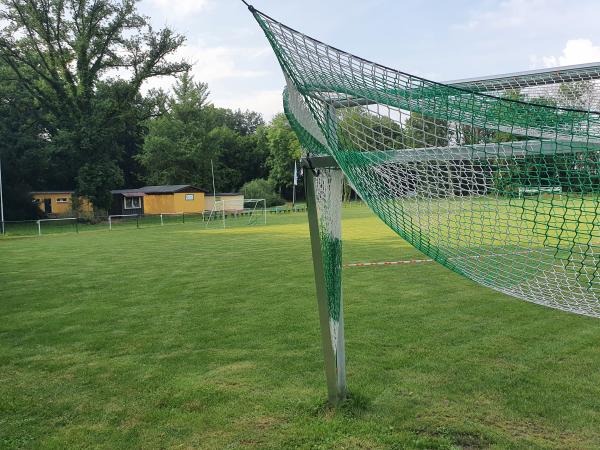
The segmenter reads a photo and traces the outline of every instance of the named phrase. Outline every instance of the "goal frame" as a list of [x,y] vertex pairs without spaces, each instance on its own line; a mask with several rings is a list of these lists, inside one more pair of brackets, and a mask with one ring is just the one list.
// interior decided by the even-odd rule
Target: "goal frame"
[[164,226],[164,216],[181,216],[182,218],[182,223],[185,223],[185,212],[181,211],[183,212],[167,213],[160,213],[160,216],[161,226]]
[[250,217],[248,223],[250,225],[252,225],[252,221],[255,216],[254,215],[259,205],[262,201],[263,205],[263,213],[264,223],[266,226],[267,222],[267,212],[266,199],[262,198],[264,199],[244,199],[244,212],[246,211],[245,204],[248,203],[254,203],[254,207],[252,209],[250,213]]
[[80,219],[72,217],[67,217],[69,218],[57,218],[43,219],[39,219],[36,221],[38,230],[38,235],[41,236],[42,234],[42,230],[41,223],[46,222],[68,221],[69,220],[76,221],[74,222],[75,226],[75,232],[79,234],[78,220]]
[[129,215],[112,215],[108,216],[109,231],[112,231],[112,219],[115,218],[128,218],[135,217],[136,219],[136,228],[140,229],[139,228],[139,224],[140,214],[131,214]]
[[[220,211],[222,215],[222,222],[223,228],[226,228],[225,215],[226,211],[225,210],[225,200],[219,200],[213,202],[213,206],[211,210],[207,220],[205,222],[205,228],[209,228],[208,227],[214,214],[216,217],[216,213]],[[222,208],[217,210],[216,206],[220,204],[221,204]],[[203,221],[204,219],[204,213],[203,215]]]
[[[304,175],[308,216],[320,326],[329,404],[335,406],[344,400],[347,392],[344,339],[343,302],[340,291],[340,328],[341,338],[336,341],[337,348],[333,347],[329,325],[328,296],[325,275],[325,266],[324,243],[322,239],[315,190],[315,180],[321,170],[341,170],[338,163],[332,156],[324,155],[307,156],[301,159]],[[551,145],[545,145],[544,136],[540,136],[540,140],[519,141],[494,144],[485,144],[382,151],[364,155],[367,158],[375,158],[383,163],[427,161],[477,160],[496,153],[500,159],[504,153],[506,156],[525,155],[533,151],[541,155],[579,152],[587,152],[591,146],[600,148],[600,142],[581,142],[581,149],[573,148],[567,136],[562,142],[560,138]],[[533,77],[540,85],[564,83],[569,81],[600,80],[600,62],[596,63],[550,68],[530,71],[473,78],[445,83],[451,86],[482,92],[494,90],[510,89]],[[373,102],[347,98],[339,101],[334,100],[327,102],[331,110],[374,104]],[[335,115],[330,113],[327,120],[336,120]],[[333,200],[341,203],[332,207],[341,206],[342,198]]]

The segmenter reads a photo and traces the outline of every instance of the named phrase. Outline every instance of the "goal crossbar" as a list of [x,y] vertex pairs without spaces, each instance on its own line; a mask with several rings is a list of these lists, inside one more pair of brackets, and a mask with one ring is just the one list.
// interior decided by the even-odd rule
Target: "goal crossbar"
[[[354,151],[350,150],[341,154],[350,157],[355,161],[360,159],[364,165],[391,163],[402,163],[436,161],[451,161],[482,160],[498,159],[531,156],[551,156],[565,154],[600,152],[600,144],[582,144],[578,147],[572,143],[553,141],[527,140],[498,143],[494,143],[454,146],[414,148],[398,150],[364,151]],[[314,156],[303,158],[302,162],[305,168],[339,168],[339,163],[331,156]]]
[[[487,92],[502,91],[526,87],[576,82],[600,80],[600,62],[548,68],[470,78],[442,82],[442,84],[467,91],[483,93]],[[317,87],[311,94],[338,109],[359,106],[376,105],[379,101],[349,96],[335,96],[332,92],[320,91]]]

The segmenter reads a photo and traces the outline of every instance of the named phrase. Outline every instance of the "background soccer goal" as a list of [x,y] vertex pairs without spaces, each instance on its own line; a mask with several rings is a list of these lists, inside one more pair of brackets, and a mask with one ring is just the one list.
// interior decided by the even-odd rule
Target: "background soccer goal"
[[73,232],[77,233],[79,231],[78,224],[78,218],[56,218],[54,219],[41,219],[37,220],[37,227],[38,235],[58,233]]
[[109,215],[108,220],[109,230],[113,231],[111,230],[122,228],[129,228],[133,227],[138,228],[140,227],[140,215],[136,214],[131,215]]
[[244,208],[243,213],[248,218],[247,225],[252,225],[260,223],[267,224],[267,212],[266,199],[244,199]]

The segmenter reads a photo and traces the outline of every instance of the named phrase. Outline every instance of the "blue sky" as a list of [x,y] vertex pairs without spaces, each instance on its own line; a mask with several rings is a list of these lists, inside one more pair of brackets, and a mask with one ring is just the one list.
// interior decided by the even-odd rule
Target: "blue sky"
[[[291,27],[349,52],[403,71],[440,81],[570,64],[600,61],[600,0],[459,0],[444,1],[370,0],[253,0],[254,6]],[[150,17],[154,27],[168,25],[189,39],[179,55],[194,63],[193,72],[196,80],[208,82],[212,101],[217,106],[257,110],[268,120],[281,109],[281,93],[284,83],[280,70],[263,34],[251,15],[239,0],[141,0],[139,10]],[[173,79],[153,80],[151,86],[168,89]]]

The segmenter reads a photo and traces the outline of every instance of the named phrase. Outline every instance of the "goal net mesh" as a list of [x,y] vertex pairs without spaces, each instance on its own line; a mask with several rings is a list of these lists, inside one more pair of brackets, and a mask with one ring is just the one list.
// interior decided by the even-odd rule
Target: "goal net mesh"
[[[384,222],[413,246],[448,268],[486,286],[525,300],[585,315],[600,317],[598,265],[600,260],[600,223],[598,219],[600,180],[600,90],[596,81],[599,67],[561,72],[442,84],[380,66],[324,44],[291,29],[255,10],[254,14],[276,54],[287,81],[284,104],[287,117],[299,137],[306,156],[329,156],[340,167],[352,187]],[[317,185],[318,210],[328,234],[337,233],[338,212],[327,213],[328,181]],[[326,271],[329,287],[336,290],[341,273],[336,262]],[[337,243],[323,244],[329,261],[336,261]],[[331,176],[326,170],[317,170],[318,180]],[[335,304],[329,314],[335,317]]]

